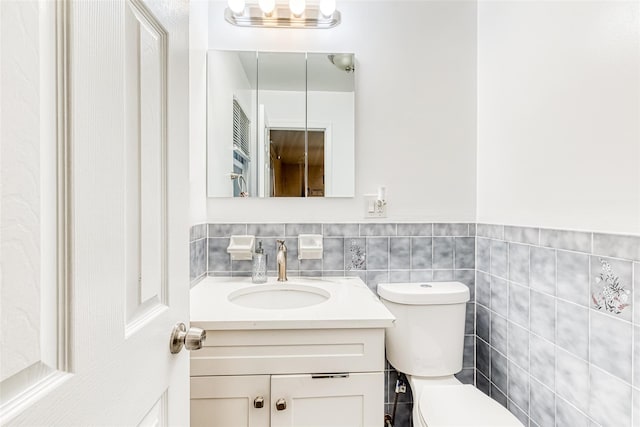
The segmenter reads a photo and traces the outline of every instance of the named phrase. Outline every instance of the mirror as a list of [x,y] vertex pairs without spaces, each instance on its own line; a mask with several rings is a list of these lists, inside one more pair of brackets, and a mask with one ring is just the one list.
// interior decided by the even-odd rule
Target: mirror
[[207,66],[208,82],[207,105],[207,192],[209,197],[354,197],[354,54],[257,52],[212,50],[208,52]]

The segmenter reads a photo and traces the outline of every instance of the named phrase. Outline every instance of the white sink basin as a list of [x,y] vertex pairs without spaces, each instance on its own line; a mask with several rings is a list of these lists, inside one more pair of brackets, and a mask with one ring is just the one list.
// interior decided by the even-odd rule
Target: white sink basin
[[269,309],[293,309],[313,306],[324,302],[328,300],[330,296],[329,292],[323,289],[317,287],[292,283],[279,283],[275,284],[270,284],[251,286],[232,292],[228,295],[228,299],[231,303],[248,308]]

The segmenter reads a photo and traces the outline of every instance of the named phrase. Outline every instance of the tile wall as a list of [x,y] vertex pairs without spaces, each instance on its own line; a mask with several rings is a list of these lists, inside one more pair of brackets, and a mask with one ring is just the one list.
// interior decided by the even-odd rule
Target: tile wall
[[[609,426],[613,427],[640,426],[640,237],[583,232],[480,224],[214,224],[193,226],[191,234],[191,276],[193,284],[207,275],[249,275],[250,262],[231,262],[226,251],[230,234],[254,234],[262,241],[269,255],[270,274],[275,274],[275,239],[284,238],[289,246],[289,275],[329,276],[358,275],[373,289],[381,281],[460,280],[470,286],[474,300],[468,305],[464,365],[459,377],[465,382],[476,383],[477,387],[511,410],[527,426]],[[324,260],[297,260],[297,234],[316,233],[324,235]],[[396,426],[410,426],[411,392],[400,396]],[[396,375],[392,367],[387,365],[386,412],[390,412]]]
[[476,291],[476,349],[477,387],[511,410],[527,426],[609,426],[613,427],[640,426],[640,258],[640,237],[570,231],[477,224]]
[[[457,280],[469,285],[473,295],[475,276],[475,225],[466,223],[362,224],[202,224],[193,227],[191,235],[191,276],[193,285],[206,275],[227,276],[243,276],[251,274],[251,261],[231,261],[226,251],[230,235],[249,234],[262,241],[268,257],[268,269],[273,277],[276,273],[276,239],[284,239],[288,249],[288,276],[359,276],[375,293],[376,285],[381,282],[396,282],[442,280]],[[463,382],[474,383],[474,305],[473,300],[467,305],[464,368],[459,376]],[[299,234],[323,234],[323,260],[297,260],[297,238]],[[400,395],[396,423],[396,427],[411,427],[411,394],[409,389],[407,394]],[[396,371],[388,364],[386,372],[385,412],[390,413],[394,395]],[[202,252],[202,242],[206,234],[206,260]]]

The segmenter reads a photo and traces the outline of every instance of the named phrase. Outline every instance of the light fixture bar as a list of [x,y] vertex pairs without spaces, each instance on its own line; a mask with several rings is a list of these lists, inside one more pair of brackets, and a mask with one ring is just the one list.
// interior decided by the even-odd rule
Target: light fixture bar
[[247,5],[242,14],[236,14],[227,7],[225,10],[225,17],[226,21],[234,25],[242,27],[292,28],[321,29],[326,29],[336,27],[341,21],[341,16],[339,11],[334,11],[332,15],[328,17],[323,16],[318,7],[314,6],[307,6],[301,17],[295,17],[287,7],[276,7],[269,17],[263,13],[259,6],[255,5]]

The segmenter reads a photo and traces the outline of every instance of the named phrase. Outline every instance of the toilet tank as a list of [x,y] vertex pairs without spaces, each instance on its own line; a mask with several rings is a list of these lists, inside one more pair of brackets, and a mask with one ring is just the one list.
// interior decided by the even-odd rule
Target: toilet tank
[[409,375],[430,377],[451,375],[461,370],[463,357],[466,304],[470,297],[469,288],[460,282],[429,282],[425,283],[382,283],[378,285],[378,293],[383,303],[396,318],[394,326],[386,329],[386,353],[388,361],[398,370]]

